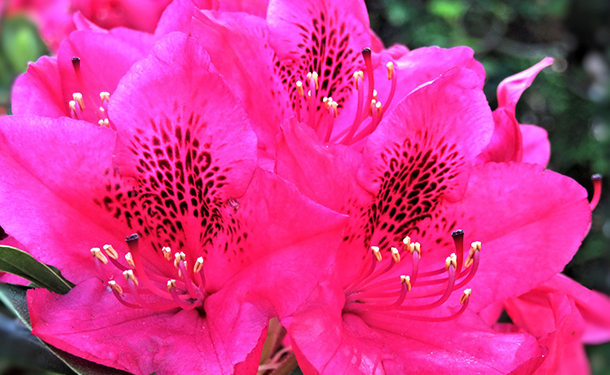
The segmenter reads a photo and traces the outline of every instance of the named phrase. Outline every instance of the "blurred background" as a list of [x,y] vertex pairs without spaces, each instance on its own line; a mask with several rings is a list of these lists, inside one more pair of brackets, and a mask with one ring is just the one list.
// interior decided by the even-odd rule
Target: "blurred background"
[[[552,150],[549,168],[575,179],[592,193],[591,175],[598,173],[605,175],[601,202],[594,213],[591,231],[581,249],[564,272],[587,287],[610,294],[610,0],[445,0],[366,0],[372,26],[387,46],[398,43],[414,48],[433,45],[448,47],[462,45],[471,46],[487,71],[486,92],[492,108],[496,106],[495,90],[502,79],[528,68],[546,56],[555,57],[555,65],[544,70],[525,93],[516,109],[519,122],[540,125],[549,132]],[[10,113],[10,87],[16,76],[25,71],[28,62],[49,53],[36,28],[24,15],[3,16],[0,25],[0,113]],[[5,347],[0,343],[0,375],[15,374],[44,374],[33,370],[24,373],[28,360],[15,364],[14,350]],[[610,374],[610,344],[587,348],[595,375]],[[9,313],[0,306],[0,318]],[[2,330],[0,336],[11,334]]]

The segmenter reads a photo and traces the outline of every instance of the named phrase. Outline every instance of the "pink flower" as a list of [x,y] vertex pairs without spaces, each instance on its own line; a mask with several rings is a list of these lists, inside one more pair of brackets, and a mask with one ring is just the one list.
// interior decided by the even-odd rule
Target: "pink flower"
[[126,0],[23,0],[10,0],[6,10],[7,14],[12,14],[24,12],[32,16],[41,29],[43,37],[53,50],[57,49],[62,40],[76,29],[72,19],[74,14],[79,12],[98,26],[107,29],[121,26],[150,33],[154,31],[163,12],[171,0],[146,0],[142,1]]
[[[518,368],[522,369],[545,354],[544,349],[527,332],[503,332],[489,328],[476,313],[491,305],[523,294],[560,272],[576,251],[589,226],[590,212],[584,189],[569,179],[531,164],[510,163],[472,166],[494,133],[494,119],[480,87],[480,77],[474,70],[454,68],[437,79],[414,90],[389,113],[370,136],[362,154],[342,145],[323,147],[310,129],[294,121],[286,126],[278,152],[276,171],[296,183],[302,192],[325,205],[350,216],[347,234],[338,250],[335,269],[296,313],[282,320],[288,331],[301,366],[306,374],[360,373],[364,374],[427,373],[432,367],[436,373],[509,373]],[[478,241],[470,249],[462,247],[465,240]],[[312,335],[311,326],[318,327]]]
[[269,318],[288,315],[311,293],[322,271],[327,268],[345,223],[343,217],[304,198],[292,185],[257,167],[256,139],[246,113],[212,65],[205,51],[191,38],[176,32],[158,42],[150,56],[135,64],[121,80],[107,105],[110,128],[65,117],[55,119],[30,115],[10,116],[0,119],[0,162],[4,172],[0,180],[2,227],[40,261],[56,266],[76,287],[63,297],[40,289],[27,293],[34,334],[56,347],[89,360],[137,374],[215,373],[253,373],[257,367]]

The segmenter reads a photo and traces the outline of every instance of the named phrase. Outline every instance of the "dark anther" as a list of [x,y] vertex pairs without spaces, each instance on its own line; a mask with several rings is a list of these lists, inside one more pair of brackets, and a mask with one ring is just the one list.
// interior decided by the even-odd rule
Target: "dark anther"
[[464,235],[464,231],[460,229],[458,230],[456,230],[452,232],[452,237],[454,237],[454,238],[459,236],[463,236]]
[[139,239],[139,237],[137,233],[131,235],[126,238],[126,242],[129,243],[134,241],[138,241]]
[[595,174],[591,177],[592,181],[598,181],[602,179],[602,175],[600,174]]
[[367,47],[368,48],[364,48],[362,51],[363,56],[367,57],[366,56],[368,55],[369,57],[371,54],[371,49]]

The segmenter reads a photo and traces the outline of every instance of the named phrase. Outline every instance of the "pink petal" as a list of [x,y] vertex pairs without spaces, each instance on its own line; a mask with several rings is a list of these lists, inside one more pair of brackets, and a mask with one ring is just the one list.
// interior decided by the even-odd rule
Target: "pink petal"
[[519,125],[523,142],[523,155],[522,162],[538,164],[546,168],[550,158],[550,143],[548,139],[548,135],[546,130],[535,125]]
[[471,240],[482,241],[481,261],[478,272],[468,287],[474,290],[471,305],[476,312],[494,302],[523,294],[561,271],[577,250],[589,227],[591,215],[584,189],[573,180],[531,164],[499,164],[489,163],[472,169],[468,190],[459,205],[458,224]]
[[59,89],[61,81],[57,64],[57,59],[53,57],[41,56],[37,62],[29,64],[26,73],[19,77],[16,81],[13,87],[12,102],[12,110],[14,114],[33,114],[42,116],[58,118],[59,117],[69,115],[69,109],[67,103],[63,103],[63,98]]
[[86,123],[65,118],[55,120],[30,116],[8,116],[0,119],[0,138],[3,145],[0,156],[4,170],[0,183],[0,205],[4,211],[2,227],[40,261],[58,267],[69,280],[76,283],[91,276],[82,272],[82,263],[90,263],[92,259],[88,249],[105,244],[112,239],[121,243],[125,235],[116,225],[98,220],[103,211],[93,202],[96,197],[103,194],[105,173],[111,168],[111,156],[115,138],[113,131]]
[[192,25],[192,34],[201,44],[210,55],[211,60],[239,100],[252,120],[259,140],[259,147],[271,155],[274,154],[275,137],[280,133],[279,126],[284,118],[292,114],[292,110],[288,104],[288,96],[274,70],[276,59],[274,51],[270,47],[267,40],[268,29],[264,19],[242,13],[205,12],[197,12]]
[[514,114],[516,105],[522,94],[531,84],[539,72],[553,63],[553,58],[548,57],[526,70],[505,79],[499,84],[497,92],[498,102],[498,107],[500,108],[505,107],[510,112]]
[[[239,344],[228,348],[222,343],[229,327],[219,327],[207,316],[201,316],[197,310],[176,310],[160,313],[139,309],[131,309],[118,304],[115,298],[98,279],[90,279],[75,287],[71,292],[64,296],[57,295],[41,289],[28,292],[28,302],[34,334],[50,344],[90,361],[138,374],[148,375],[155,371],[160,374],[195,373],[232,373],[234,365],[245,360],[249,352],[263,344],[259,339],[269,318],[251,305],[245,304],[238,311],[240,326],[232,327],[231,336],[239,339]],[[248,358],[256,363],[257,358]]]

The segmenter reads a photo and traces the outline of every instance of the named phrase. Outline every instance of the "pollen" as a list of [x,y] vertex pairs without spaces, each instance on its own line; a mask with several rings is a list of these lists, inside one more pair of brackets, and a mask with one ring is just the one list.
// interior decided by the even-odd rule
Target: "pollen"
[[115,260],[119,259],[118,258],[118,254],[117,252],[111,245],[107,244],[108,245],[104,245],[103,248],[107,255],[111,258]]
[[179,253],[175,253],[174,266],[177,268],[179,268],[179,263],[180,261],[184,261],[186,260],[186,256],[184,252],[177,252]]
[[102,252],[99,248],[92,248],[91,250],[91,254],[96,258],[101,261],[104,265],[108,263],[108,259],[107,258]]
[[457,268],[457,257],[455,253],[453,253],[448,257],[446,259],[445,264],[445,268],[448,269],[452,266],[452,267]]
[[481,251],[481,242],[477,241],[476,241],[471,244],[471,247],[468,253],[468,255],[463,265],[467,268],[469,268],[474,262],[475,253]]
[[296,82],[296,86],[297,92],[300,97],[304,97],[304,90],[302,80],[301,82],[300,80]]
[[414,242],[409,245],[409,250],[412,255],[416,250],[420,259],[421,257],[421,246],[419,242]]

